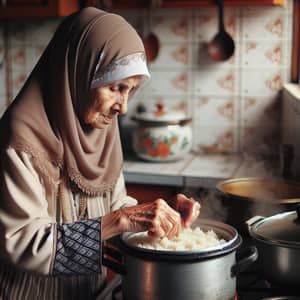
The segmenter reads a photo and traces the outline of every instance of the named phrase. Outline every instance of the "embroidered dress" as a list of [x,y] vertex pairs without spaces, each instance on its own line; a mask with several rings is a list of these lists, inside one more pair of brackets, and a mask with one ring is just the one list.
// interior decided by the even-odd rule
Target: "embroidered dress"
[[[123,175],[121,174],[113,191],[99,196],[88,198],[86,210],[87,220],[78,220],[79,214],[78,202],[80,197],[73,190],[69,184],[67,188],[68,202],[73,212],[71,216],[75,219],[70,223],[62,223],[62,211],[57,199],[57,191],[51,190],[38,174],[33,166],[29,155],[25,153],[19,153],[10,148],[2,156],[2,165],[0,173],[6,194],[2,195],[0,210],[1,230],[5,232],[6,240],[0,242],[1,259],[0,268],[0,299],[48,299],[93,299],[103,286],[105,277],[106,271],[101,265],[101,216],[122,207],[136,204],[136,200],[126,195]],[[37,219],[35,226],[39,227],[38,231],[31,223],[31,219]],[[23,235],[24,242],[20,244],[18,236]],[[11,260],[18,268],[14,267],[7,262]],[[2,206],[7,206],[4,212]],[[59,187],[59,182],[57,182],[57,190]],[[6,258],[8,252],[10,257]]]

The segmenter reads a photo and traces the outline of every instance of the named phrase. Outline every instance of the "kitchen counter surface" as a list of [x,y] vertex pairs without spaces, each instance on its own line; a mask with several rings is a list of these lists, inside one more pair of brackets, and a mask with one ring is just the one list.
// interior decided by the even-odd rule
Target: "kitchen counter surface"
[[257,176],[261,177],[268,176],[276,176],[279,174],[273,164],[268,161],[259,160],[243,155],[229,155],[195,154],[191,153],[183,159],[173,162],[168,162],[162,163],[143,161],[134,156],[126,157],[124,165],[124,174],[126,183],[160,185],[165,185],[183,187],[201,187],[211,188],[215,187],[216,183],[226,179],[238,177],[248,177]]

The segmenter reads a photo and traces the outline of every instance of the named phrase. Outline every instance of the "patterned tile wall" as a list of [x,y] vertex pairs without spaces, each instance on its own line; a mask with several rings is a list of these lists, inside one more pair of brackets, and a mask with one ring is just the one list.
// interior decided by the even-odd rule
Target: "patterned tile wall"
[[[206,45],[217,32],[217,11],[215,7],[184,10],[180,9],[159,9],[152,13],[151,29],[160,39],[160,47],[157,59],[149,65],[152,79],[129,105],[129,113],[123,123],[127,126],[131,126],[130,116],[134,113],[137,104],[142,103],[149,108],[153,108],[156,103],[162,102],[170,109],[181,110],[193,117],[194,141],[193,151],[201,153],[222,153],[253,152],[259,154],[270,154],[277,151],[279,140],[279,133],[281,88],[283,84],[290,81],[292,34],[292,0],[287,0],[287,4],[282,7],[225,7],[225,27],[235,40],[236,48],[235,55],[228,61],[219,63],[211,61],[206,52]],[[42,21],[10,22],[0,25],[0,113],[10,101],[11,102],[39,57],[61,19],[47,19]],[[148,11],[118,11],[141,33],[147,31]]]

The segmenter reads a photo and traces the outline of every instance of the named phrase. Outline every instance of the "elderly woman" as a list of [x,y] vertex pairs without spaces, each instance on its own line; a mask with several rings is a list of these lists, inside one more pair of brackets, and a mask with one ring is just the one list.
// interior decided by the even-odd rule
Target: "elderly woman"
[[91,299],[104,285],[105,271],[101,264],[101,246],[102,242],[125,231],[147,231],[150,235],[160,237],[172,237],[178,235],[182,226],[189,226],[198,215],[199,204],[183,195],[179,195],[168,201],[154,198],[152,203],[138,204],[136,200],[127,195],[122,172],[122,154],[117,119],[117,115],[126,113],[128,100],[149,76],[146,63],[143,45],[137,33],[122,17],[92,8],[87,8],[66,18],[60,26],[18,95],[1,119],[0,132],[1,151],[0,186],[0,299]]

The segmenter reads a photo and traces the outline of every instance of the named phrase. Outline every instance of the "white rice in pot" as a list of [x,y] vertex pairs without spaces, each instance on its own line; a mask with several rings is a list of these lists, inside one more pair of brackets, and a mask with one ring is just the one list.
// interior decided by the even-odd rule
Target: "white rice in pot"
[[127,240],[133,246],[149,249],[158,250],[187,251],[188,250],[198,250],[212,247],[220,245],[226,242],[224,239],[219,239],[216,233],[212,230],[205,232],[198,227],[193,228],[187,228],[182,230],[178,237],[175,237],[169,240],[167,237],[159,238],[155,238],[151,237],[145,232],[135,234]]

